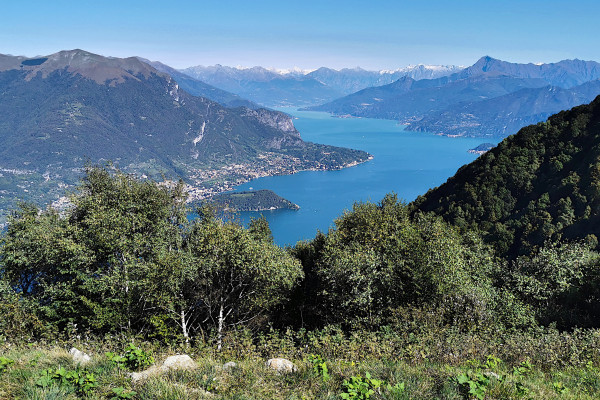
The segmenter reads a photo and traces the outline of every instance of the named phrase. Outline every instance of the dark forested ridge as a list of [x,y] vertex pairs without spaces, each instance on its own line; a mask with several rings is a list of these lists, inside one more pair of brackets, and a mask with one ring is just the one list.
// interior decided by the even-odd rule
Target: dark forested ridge
[[563,239],[586,239],[596,243],[600,227],[600,96],[588,105],[583,105],[550,117],[548,121],[525,127],[470,164],[463,167],[444,184],[415,200],[414,205],[418,210],[435,212],[457,226],[464,228],[475,228],[483,232],[487,241],[495,246],[501,254],[526,254],[548,241]]

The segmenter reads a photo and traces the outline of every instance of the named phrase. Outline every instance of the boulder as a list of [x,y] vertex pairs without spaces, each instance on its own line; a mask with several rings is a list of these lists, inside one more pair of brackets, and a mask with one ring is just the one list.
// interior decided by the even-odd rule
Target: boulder
[[197,368],[199,366],[193,360],[190,356],[183,354],[185,355],[177,355],[168,357],[162,364],[161,368],[165,369],[186,370],[192,370]]
[[79,364],[84,365],[90,362],[91,361],[91,357],[87,354],[81,351],[74,347],[73,347],[69,350],[69,354],[71,354],[73,359],[74,364]]
[[280,373],[289,373],[296,372],[297,368],[295,364],[288,360],[283,358],[275,358],[269,359],[266,363],[267,367]]
[[133,383],[142,381],[152,376],[163,374],[171,370],[192,370],[197,368],[198,366],[189,355],[177,355],[168,357],[162,364],[161,366],[153,366],[141,372],[134,372],[130,374]]

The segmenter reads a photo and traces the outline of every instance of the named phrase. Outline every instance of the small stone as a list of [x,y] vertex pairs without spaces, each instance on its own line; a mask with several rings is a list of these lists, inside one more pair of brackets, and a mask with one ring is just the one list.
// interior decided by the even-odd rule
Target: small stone
[[288,360],[283,358],[274,358],[267,360],[266,364],[269,368],[274,370],[280,373],[289,373],[296,372],[297,368],[295,364]]
[[90,362],[91,361],[91,357],[87,354],[81,351],[74,347],[72,347],[68,353],[72,355],[74,363],[84,365]]
[[223,366],[223,370],[229,372],[238,368],[238,367],[237,363],[236,363],[232,361],[225,363]]

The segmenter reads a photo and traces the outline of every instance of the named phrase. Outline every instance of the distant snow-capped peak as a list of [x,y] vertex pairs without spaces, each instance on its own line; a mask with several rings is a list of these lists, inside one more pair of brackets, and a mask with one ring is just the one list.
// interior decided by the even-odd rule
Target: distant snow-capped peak
[[426,70],[434,72],[439,72],[460,70],[465,68],[464,66],[444,65],[435,65],[419,64],[413,65],[411,64],[401,68],[390,70],[380,70],[379,73],[383,75],[388,74],[404,73],[411,72],[417,70]]
[[279,68],[271,67],[265,68],[268,70],[272,72],[277,73],[281,75],[306,75],[316,70],[317,69],[305,69],[295,66],[291,68]]

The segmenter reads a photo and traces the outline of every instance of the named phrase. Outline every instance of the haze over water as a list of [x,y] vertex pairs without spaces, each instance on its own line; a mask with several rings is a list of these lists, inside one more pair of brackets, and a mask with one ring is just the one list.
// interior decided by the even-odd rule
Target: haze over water
[[394,121],[362,118],[335,118],[326,113],[298,111],[294,109],[282,108],[282,110],[298,118],[293,122],[305,141],[353,148],[367,151],[374,156],[373,160],[354,167],[336,171],[306,171],[291,175],[261,178],[237,187],[235,191],[269,189],[300,206],[300,211],[282,210],[239,213],[238,218],[244,223],[263,214],[269,222],[276,243],[280,245],[293,244],[300,240],[313,239],[318,230],[327,231],[333,224],[334,219],[343,214],[344,210],[350,210],[356,201],[378,202],[386,193],[395,192],[399,199],[409,202],[433,187],[440,185],[456,172],[459,167],[474,160],[477,156],[466,151],[484,142],[495,143],[499,140],[475,138],[452,138],[419,132],[408,132]]

